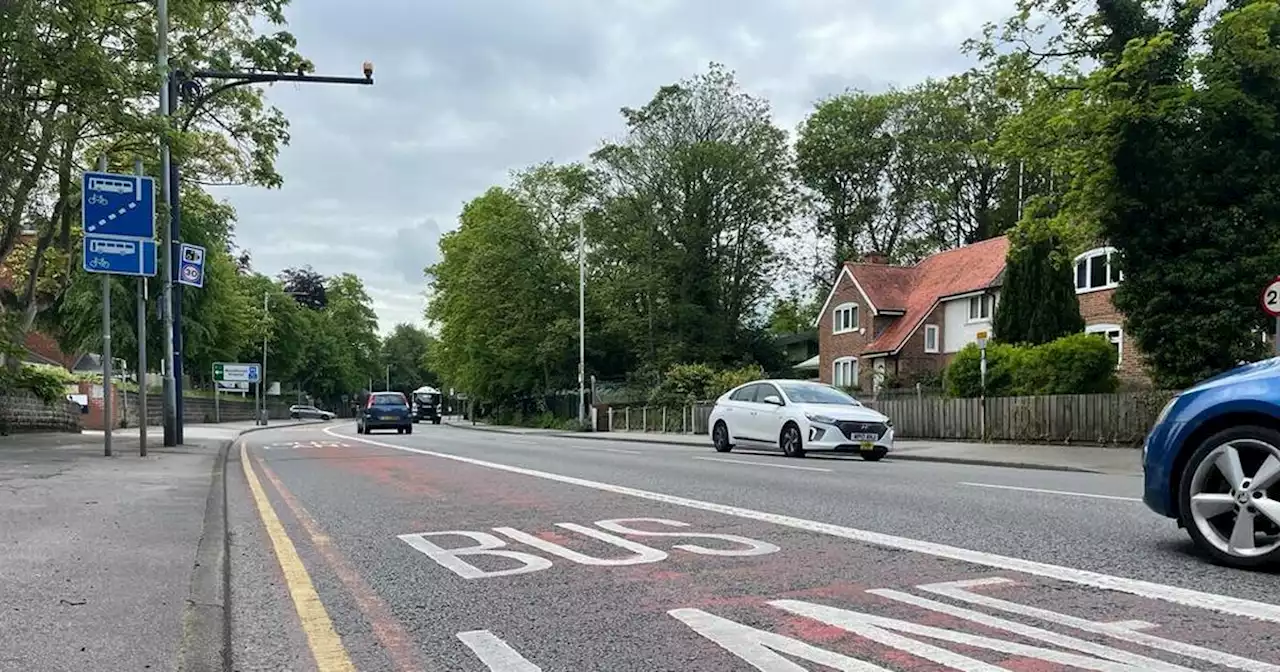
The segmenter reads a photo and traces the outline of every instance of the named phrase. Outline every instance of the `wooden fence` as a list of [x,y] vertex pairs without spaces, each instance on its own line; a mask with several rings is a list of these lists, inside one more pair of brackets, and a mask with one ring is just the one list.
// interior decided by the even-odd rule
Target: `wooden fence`
[[[893,420],[896,438],[1039,443],[1078,443],[1110,445],[1137,445],[1141,443],[1161,410],[1175,392],[1143,391],[1106,394],[991,398],[984,400],[927,396],[872,400],[863,402]],[[711,404],[702,403],[681,407],[637,407],[608,409],[608,427],[615,431],[636,431],[707,434]]]
[[1133,445],[1140,444],[1161,410],[1174,393],[1157,391],[1104,394],[989,398],[985,400],[985,414],[982,400],[935,397],[903,398],[876,401],[868,404],[891,418],[895,425],[896,437],[917,439],[984,440],[1030,443],[1079,443]]

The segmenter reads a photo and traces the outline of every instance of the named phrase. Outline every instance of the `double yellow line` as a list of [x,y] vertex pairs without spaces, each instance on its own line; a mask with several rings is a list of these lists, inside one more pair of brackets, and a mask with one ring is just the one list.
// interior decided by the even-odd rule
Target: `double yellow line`
[[319,672],[355,672],[355,668],[320,599],[311,579],[283,525],[271,504],[251,464],[246,443],[240,441],[240,457],[245,477],[285,578],[286,583]]

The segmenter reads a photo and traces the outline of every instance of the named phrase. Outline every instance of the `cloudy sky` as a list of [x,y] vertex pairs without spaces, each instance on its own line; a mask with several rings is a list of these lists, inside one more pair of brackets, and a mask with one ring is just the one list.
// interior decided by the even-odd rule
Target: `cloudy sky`
[[577,161],[623,130],[618,108],[645,104],[658,87],[700,72],[713,60],[732,68],[747,91],[770,100],[778,123],[792,132],[816,100],[848,88],[876,90],[961,71],[970,65],[957,46],[988,21],[1002,19],[1013,9],[1011,0],[482,0],[295,0],[288,11],[290,27],[319,73],[359,76],[362,61],[375,62],[377,86],[276,85],[268,96],[291,120],[292,141],[278,161],[286,182],[281,190],[237,188],[220,192],[239,210],[238,241],[252,252],[256,269],[273,275],[283,268],[308,264],[325,275],[351,271],[364,279],[385,332],[399,322],[423,323],[425,281],[422,269],[437,260],[439,234],[454,228],[462,203],[505,181],[509,171],[545,160]]

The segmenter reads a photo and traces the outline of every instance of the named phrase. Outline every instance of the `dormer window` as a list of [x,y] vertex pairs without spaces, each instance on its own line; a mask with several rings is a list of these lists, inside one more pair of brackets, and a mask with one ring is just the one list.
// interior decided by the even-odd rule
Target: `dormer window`
[[846,303],[836,306],[833,310],[833,334],[839,334],[851,332],[857,329],[859,324],[858,305],[853,303]]
[[1107,289],[1112,289],[1118,286],[1123,277],[1114,259],[1118,253],[1113,247],[1103,247],[1091,250],[1080,255],[1075,260],[1075,284],[1077,293],[1083,293]]

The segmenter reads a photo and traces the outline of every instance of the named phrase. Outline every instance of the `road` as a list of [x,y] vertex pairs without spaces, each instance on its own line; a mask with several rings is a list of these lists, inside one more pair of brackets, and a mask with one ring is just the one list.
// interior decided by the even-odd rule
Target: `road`
[[247,434],[228,459],[232,648],[236,670],[652,671],[799,670],[1280,670],[1280,572],[1248,573],[1211,566],[1194,553],[1181,530],[1144,509],[1135,477],[839,458],[787,459],[780,456],[556,437],[516,436],[420,424],[413,435],[356,435],[351,424],[331,424]]

